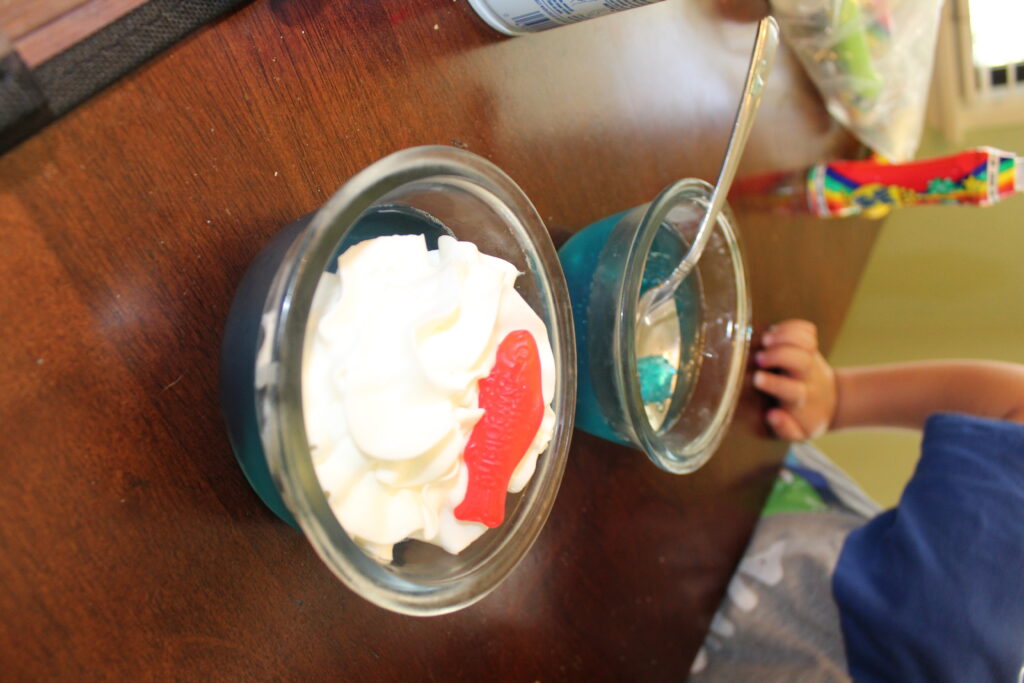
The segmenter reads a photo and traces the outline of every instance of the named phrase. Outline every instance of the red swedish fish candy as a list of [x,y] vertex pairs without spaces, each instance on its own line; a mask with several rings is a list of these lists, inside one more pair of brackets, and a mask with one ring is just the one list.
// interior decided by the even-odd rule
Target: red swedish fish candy
[[465,498],[454,511],[455,517],[464,521],[478,521],[491,528],[499,526],[503,520],[506,495],[511,476],[533,441],[539,429],[544,411],[541,383],[540,358],[535,340],[527,330],[516,330],[507,335],[498,346],[495,365],[488,376],[479,381],[479,405],[485,412],[473,429],[464,453],[469,478]]

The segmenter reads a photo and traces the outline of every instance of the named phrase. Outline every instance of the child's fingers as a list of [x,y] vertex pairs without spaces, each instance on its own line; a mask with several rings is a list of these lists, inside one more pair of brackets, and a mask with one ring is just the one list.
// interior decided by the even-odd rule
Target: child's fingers
[[812,365],[813,357],[812,353],[800,347],[789,345],[784,346],[777,346],[760,351],[754,356],[759,368],[771,368],[784,370],[791,376],[799,379],[805,377]]
[[818,349],[817,327],[808,321],[798,320],[788,320],[772,326],[762,337],[762,343],[767,348],[782,345],[792,345],[812,352]]
[[808,334],[813,337],[817,338],[817,328],[814,323],[804,319],[798,319],[794,318],[785,320],[777,323],[771,326],[772,328],[800,330]]
[[760,390],[776,398],[785,404],[799,407],[806,400],[806,386],[803,382],[796,379],[764,371],[756,371],[753,380],[754,386]]
[[801,441],[806,440],[807,436],[804,430],[795,418],[784,410],[776,408],[768,411],[766,418],[768,423],[777,436],[781,439],[793,441]]

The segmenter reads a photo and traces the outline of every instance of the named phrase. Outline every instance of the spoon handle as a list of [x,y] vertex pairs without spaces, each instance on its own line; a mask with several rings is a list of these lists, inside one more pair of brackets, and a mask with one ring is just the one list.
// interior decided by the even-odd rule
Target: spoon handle
[[779,41],[779,29],[774,17],[768,16],[760,21],[741,98],[721,169],[693,243],[685,257],[666,280],[651,290],[648,305],[640,307],[639,314],[644,317],[672,298],[676,289],[697,263],[713,231],[735,175],[760,104],[766,78],[771,67]]

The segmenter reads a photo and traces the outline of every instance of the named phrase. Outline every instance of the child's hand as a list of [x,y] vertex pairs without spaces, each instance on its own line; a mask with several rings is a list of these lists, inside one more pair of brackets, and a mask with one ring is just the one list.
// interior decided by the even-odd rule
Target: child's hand
[[[803,320],[787,320],[771,327],[762,337],[763,349],[754,356],[760,369],[754,375],[754,386],[777,399],[780,405],[767,411],[766,418],[776,435],[783,439],[799,441],[818,437],[829,429],[836,411],[837,397],[835,374],[818,350],[817,330],[814,324]],[[777,370],[782,374],[777,374],[766,370]]]

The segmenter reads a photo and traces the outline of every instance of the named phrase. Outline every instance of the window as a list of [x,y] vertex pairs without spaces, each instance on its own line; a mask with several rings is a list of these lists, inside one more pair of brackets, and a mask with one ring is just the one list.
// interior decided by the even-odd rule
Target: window
[[972,43],[973,63],[980,67],[1002,67],[1024,63],[1024,43],[1021,39],[1021,29],[1024,25],[1024,3],[1001,0],[969,0],[968,5]]
[[967,7],[971,42],[972,62],[977,72],[976,83],[978,92],[985,96],[999,96],[1004,92],[1024,86],[1024,42],[1019,39],[1020,30],[1024,23],[1024,3],[1001,0],[968,0]]
[[947,0],[944,7],[938,42],[928,123],[941,131],[951,142],[958,142],[966,130],[985,126],[1018,125],[1024,122],[1024,41],[1020,37],[1024,21],[1024,3],[1020,0]]

